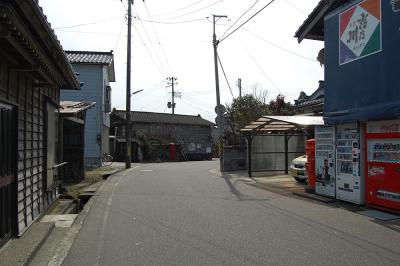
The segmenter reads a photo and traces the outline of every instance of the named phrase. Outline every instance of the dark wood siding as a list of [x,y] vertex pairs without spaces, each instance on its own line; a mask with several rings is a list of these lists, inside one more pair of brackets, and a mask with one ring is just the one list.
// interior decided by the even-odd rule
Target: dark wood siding
[[17,158],[17,201],[16,205],[17,211],[17,216],[18,232],[21,233],[34,221],[45,208],[55,200],[58,195],[58,188],[55,187],[50,190],[43,189],[43,181],[46,177],[46,165],[45,161],[46,147],[45,143],[46,139],[45,134],[45,108],[46,96],[55,102],[59,102],[59,90],[56,88],[42,88],[34,87],[34,82],[28,72],[19,72],[12,69],[7,63],[3,61],[0,66],[1,67],[0,88],[0,98],[13,103],[17,104],[17,125],[18,129],[17,138]]

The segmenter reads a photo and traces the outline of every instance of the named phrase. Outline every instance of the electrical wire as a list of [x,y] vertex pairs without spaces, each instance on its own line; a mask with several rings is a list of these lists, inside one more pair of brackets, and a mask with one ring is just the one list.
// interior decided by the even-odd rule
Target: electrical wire
[[289,49],[283,47],[265,39],[251,31],[245,28],[246,31],[255,37],[281,50],[291,54],[298,57],[314,62],[317,61],[313,59],[302,55],[289,50]]
[[201,8],[195,10],[181,15],[165,19],[161,20],[162,21],[167,21],[180,18],[183,17],[193,14],[206,9],[213,6],[218,4],[224,1],[225,0],[220,0],[218,1]]
[[182,101],[187,103],[188,104],[192,107],[196,107],[196,108],[204,111],[209,114],[208,115],[209,117],[213,117],[210,114],[210,109],[204,106],[198,104],[193,101],[186,98],[183,98],[182,96]]
[[146,50],[150,57],[150,58],[152,61],[154,65],[162,76],[164,76],[164,74],[157,63],[156,62],[153,56],[143,39],[139,31],[134,23],[133,22],[133,26],[141,41]]
[[150,44],[150,46],[152,49],[156,59],[160,65],[162,70],[164,74],[165,77],[166,75],[166,71],[165,67],[158,54],[148,33],[142,21],[139,21],[144,33],[146,38]]
[[295,9],[304,15],[308,15],[308,13],[301,9],[300,8],[289,1],[288,0],[284,0],[285,2],[293,8]]
[[[153,30],[157,40],[159,46],[162,54],[169,70],[171,74],[173,71],[170,64],[165,52],[163,45],[162,45],[160,40],[159,35],[154,25],[154,23],[151,23],[152,27]],[[148,8],[146,2],[144,2],[144,5],[147,13],[150,18],[151,18],[151,16]]]
[[168,15],[180,12],[181,11],[189,8],[195,5],[204,1],[205,0],[199,0],[193,3],[178,9],[176,9],[176,10],[163,13],[159,14],[153,15],[153,17],[156,17]]
[[272,4],[276,0],[272,0],[269,2],[263,7],[249,18],[244,22],[236,28],[223,38],[218,42],[220,43],[224,40],[230,36],[246,24],[252,19],[256,16],[266,8]]
[[251,10],[260,0],[256,0],[241,16],[224,32],[221,38],[223,38],[228,31],[235,25],[239,22],[239,20]]
[[119,34],[112,33],[98,32],[82,31],[69,30],[57,29],[59,30],[54,30],[58,32],[75,33],[89,34],[106,35],[112,36],[116,36]]
[[144,22],[148,22],[160,24],[180,24],[191,23],[205,20],[209,18],[209,17],[195,19],[191,20],[181,21],[173,21],[169,22],[167,21],[163,21],[149,20],[136,17],[133,19],[138,20],[140,20]]
[[239,39],[243,48],[244,48],[249,56],[253,61],[256,65],[260,71],[264,76],[273,86],[279,93],[280,94],[282,94],[281,90],[280,90],[270,77],[268,76],[264,70],[260,65],[253,55],[252,55],[248,49],[240,39]]
[[119,43],[124,27],[126,20],[125,16],[121,26],[117,39],[116,43],[113,50],[116,51],[118,47]]
[[225,78],[227,84],[229,88],[230,92],[232,96],[233,99],[234,97],[232,90],[232,89],[227,78],[227,76],[222,64],[221,60],[218,54],[217,57],[220,65]]
[[115,17],[107,19],[97,21],[86,23],[78,24],[69,26],[55,27],[52,29],[56,30],[72,28],[78,27],[91,25],[98,24],[114,20],[122,18],[120,16],[119,17]]

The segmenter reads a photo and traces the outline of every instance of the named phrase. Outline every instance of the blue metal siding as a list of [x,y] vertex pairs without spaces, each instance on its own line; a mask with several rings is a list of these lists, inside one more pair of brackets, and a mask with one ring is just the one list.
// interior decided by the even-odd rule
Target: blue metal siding
[[386,119],[396,118],[400,116],[400,70],[399,65],[400,51],[399,47],[400,41],[399,27],[400,29],[400,12],[393,12],[390,1],[385,0],[380,2],[382,7],[381,13],[382,21],[382,51],[339,66],[339,14],[349,7],[348,5],[328,15],[325,20],[325,111],[326,121],[333,124],[359,120],[360,121]]
[[102,66],[96,65],[84,65],[74,64],[73,66],[75,71],[79,73],[79,80],[85,84],[80,91],[65,90],[61,90],[61,100],[82,101],[91,101],[96,102],[96,105],[87,111],[85,125],[85,158],[90,159],[90,162],[94,160],[100,162],[102,152],[100,147],[101,137],[99,141],[97,135],[101,136],[103,128],[102,100],[103,86],[103,71]]

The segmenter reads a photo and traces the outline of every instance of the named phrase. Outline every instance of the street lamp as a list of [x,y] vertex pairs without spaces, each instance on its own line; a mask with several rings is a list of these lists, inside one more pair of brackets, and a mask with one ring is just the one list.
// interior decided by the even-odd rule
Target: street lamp
[[[143,91],[143,89],[139,90],[138,90],[132,93],[130,93],[129,102],[129,107],[127,104],[126,123],[126,132],[125,130],[126,138],[126,144],[127,148],[126,152],[126,168],[130,168],[131,162],[131,119],[130,113],[131,109],[130,107],[131,101],[131,96]],[[128,100],[127,103],[128,105]]]
[[133,95],[143,91],[143,89],[139,90],[138,90],[130,94]]

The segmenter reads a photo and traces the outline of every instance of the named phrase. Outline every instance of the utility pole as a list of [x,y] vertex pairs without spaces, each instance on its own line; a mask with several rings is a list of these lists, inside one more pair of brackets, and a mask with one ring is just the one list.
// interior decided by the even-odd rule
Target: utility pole
[[127,69],[126,92],[126,128],[125,132],[126,142],[126,160],[125,165],[126,169],[131,168],[131,129],[132,131],[131,124],[131,34],[132,12],[131,7],[133,4],[133,0],[128,0],[128,23],[127,46]]
[[240,77],[238,80],[239,97],[240,99],[242,95],[242,81]]
[[[176,83],[174,82],[178,80],[177,79],[176,77],[169,77],[168,76],[167,81],[171,82],[167,85],[171,86],[172,94],[171,109],[172,107],[172,114],[174,114],[174,110],[176,105],[175,102],[175,93],[174,86]],[[169,108],[169,103],[168,106]]]
[[219,41],[217,40],[216,35],[215,29],[216,19],[222,18],[226,18],[228,16],[224,15],[213,15],[213,39],[212,44],[213,42],[214,56],[215,77],[216,91],[216,97],[217,105],[216,109],[217,113],[218,129],[219,144],[220,166],[220,170],[223,171],[223,137],[222,114],[222,108],[220,102],[219,80],[218,69],[218,56],[217,49]]

